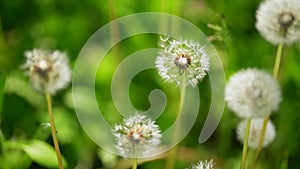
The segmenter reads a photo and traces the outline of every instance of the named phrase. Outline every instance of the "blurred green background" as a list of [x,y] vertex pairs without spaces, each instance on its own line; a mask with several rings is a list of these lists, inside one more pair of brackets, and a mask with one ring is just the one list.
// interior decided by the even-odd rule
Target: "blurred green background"
[[[255,13],[261,1],[219,0],[195,0],[133,1],[112,0],[108,1],[90,0],[67,1],[43,0],[0,0],[0,123],[0,168],[23,169],[28,168],[32,169],[55,168],[56,164],[56,159],[53,153],[51,133],[48,125],[48,116],[44,96],[33,89],[20,67],[25,61],[23,52],[34,48],[57,49],[68,52],[72,68],[81,49],[89,37],[102,26],[119,17],[140,12],[162,12],[176,15],[190,21],[202,30],[212,41],[218,51],[223,63],[227,79],[235,72],[243,68],[256,67],[272,72],[276,47],[271,45],[262,38],[255,28]],[[277,134],[275,141],[262,151],[259,168],[274,169],[296,169],[300,167],[299,157],[300,153],[300,89],[300,43],[285,48],[279,79],[283,92],[283,99],[279,111],[273,114],[271,118],[276,126]],[[175,168],[183,168],[192,161],[214,158],[219,168],[228,169],[239,168],[242,146],[236,139],[235,126],[240,120],[226,108],[219,126],[211,138],[201,145],[197,142],[199,134],[206,118],[210,103],[209,78],[198,84],[201,95],[201,106],[196,123],[188,135],[180,144]],[[71,84],[68,89],[58,93],[53,99],[54,111],[61,151],[70,169],[111,168],[120,168],[128,166],[128,161],[104,151],[89,139],[78,122],[72,103]],[[179,93],[177,88],[171,84],[164,84],[154,69],[139,73],[132,82],[130,89],[130,99],[137,109],[144,110],[149,107],[148,96],[150,91],[157,88],[164,90],[171,105],[167,110],[172,112],[177,103]],[[102,80],[96,80],[96,88],[98,101],[104,105],[101,110],[110,122],[118,122],[121,118],[114,107],[111,97],[110,88],[111,76],[117,64],[107,65],[101,73]],[[157,47],[157,36],[141,35],[126,40],[114,48],[119,55],[117,62],[131,53],[144,48]],[[142,169],[161,168],[165,163],[165,159],[161,158],[139,165]],[[166,129],[174,117],[163,116],[157,120],[162,129]],[[221,27],[218,31],[208,27],[208,23]],[[40,156],[34,154],[32,149],[45,154]]]

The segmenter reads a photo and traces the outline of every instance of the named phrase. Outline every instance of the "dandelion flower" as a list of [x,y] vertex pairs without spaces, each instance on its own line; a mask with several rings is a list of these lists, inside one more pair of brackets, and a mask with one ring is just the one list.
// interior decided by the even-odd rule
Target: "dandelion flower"
[[242,70],[233,75],[229,80],[225,90],[225,99],[229,108],[236,113],[239,117],[246,118],[264,117],[267,114],[277,110],[281,101],[281,92],[280,87],[277,81],[267,72],[256,69],[250,69]]
[[124,119],[122,123],[118,125],[117,124],[113,130],[112,129],[113,134],[115,137],[117,142],[116,147],[119,151],[121,155],[128,157],[139,157],[149,155],[154,150],[156,146],[160,144],[161,132],[158,125],[155,124],[155,121],[152,120],[143,115],[137,115],[131,117],[127,119]]
[[204,161],[200,161],[195,164],[193,164],[186,168],[187,169],[213,169],[215,164],[216,163],[212,160],[208,161],[206,160]]
[[[209,62],[209,58],[207,54],[204,49],[204,47],[197,43],[191,41],[183,40],[178,40],[167,37],[161,37],[161,40],[159,44],[163,49],[159,54],[155,62],[156,67],[160,76],[168,82],[175,82],[179,87],[181,84],[181,80],[185,84],[194,87],[204,78],[209,70],[210,65]],[[184,78],[182,77],[184,74]]]
[[256,27],[264,38],[275,45],[278,44],[284,44],[289,45],[297,41],[299,41],[300,37],[300,0],[267,0],[262,2],[256,14],[257,21],[256,23]]
[[26,69],[28,69],[28,74],[33,85],[36,90],[42,91],[46,91],[53,95],[59,90],[65,88],[71,80],[71,72],[66,54],[59,51],[49,52],[51,51],[36,49],[31,50],[33,51],[25,51],[26,63],[22,66]]
[[[251,125],[250,130],[248,143],[248,147],[253,148],[253,149],[257,148],[260,137],[261,132],[263,125],[264,118],[255,118],[251,120]],[[269,120],[266,127],[266,130],[263,143],[262,146],[265,147],[269,145],[274,139],[276,135],[275,127],[274,127],[273,123]],[[238,139],[242,144],[244,141],[244,137],[246,128],[246,124],[247,120],[246,120],[239,123],[236,130]]]

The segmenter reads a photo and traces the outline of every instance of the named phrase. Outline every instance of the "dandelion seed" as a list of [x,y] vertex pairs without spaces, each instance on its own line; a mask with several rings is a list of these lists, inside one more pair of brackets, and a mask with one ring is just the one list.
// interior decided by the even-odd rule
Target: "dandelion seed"
[[248,118],[263,117],[267,114],[277,110],[281,101],[281,92],[280,87],[277,81],[267,72],[256,69],[245,69],[247,70],[242,70],[233,75],[230,79],[226,87],[225,92],[225,99],[229,108],[237,114],[237,116],[244,118]]
[[36,49],[31,50],[33,51],[25,51],[26,62],[23,66],[23,68],[28,69],[28,74],[32,83],[34,88],[40,91],[46,91],[53,95],[59,90],[65,88],[71,80],[71,72],[66,54],[59,51],[49,52],[51,51]]
[[183,74],[185,77],[184,82],[186,85],[190,85],[194,87],[204,78],[209,70],[210,65],[208,56],[204,49],[204,47],[197,43],[191,41],[183,40],[177,40],[167,37],[161,37],[161,40],[159,44],[163,49],[159,54],[155,62],[156,67],[160,76],[168,82],[175,82],[179,86],[180,86]]
[[264,38],[274,45],[279,44],[284,44],[289,45],[300,40],[300,0],[267,0],[262,2],[256,14],[257,21],[256,23],[256,27]]
[[[259,141],[264,119],[262,118],[255,118],[251,120],[251,124],[249,136],[248,145],[249,147],[254,149],[257,148]],[[269,120],[266,127],[266,130],[263,143],[262,145],[263,147],[267,147],[274,139],[276,135],[275,127],[274,127],[273,123]],[[239,141],[243,144],[244,140],[245,131],[246,127],[246,121],[243,121],[238,124],[236,132],[237,132],[237,136]]]
[[160,144],[161,132],[158,125],[155,124],[155,121],[152,120],[143,115],[138,115],[138,114],[134,116],[127,119],[124,119],[122,123],[118,125],[117,124],[113,130],[112,129],[113,134],[115,137],[117,142],[116,147],[119,151],[121,155],[128,157],[138,157],[148,155],[156,148],[156,146]]
[[187,169],[213,169],[215,165],[215,162],[212,160],[208,160],[210,161],[204,160],[206,161],[200,161],[195,164],[193,164],[186,168]]

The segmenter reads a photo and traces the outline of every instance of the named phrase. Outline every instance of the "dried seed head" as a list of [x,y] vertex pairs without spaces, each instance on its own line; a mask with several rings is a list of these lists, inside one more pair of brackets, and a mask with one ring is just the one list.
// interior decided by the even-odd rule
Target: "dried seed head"
[[113,134],[115,137],[117,142],[116,147],[120,153],[122,155],[126,157],[141,157],[149,155],[155,148],[156,146],[160,144],[160,140],[161,136],[159,127],[155,123],[154,121],[147,117],[142,115],[136,115],[131,117],[127,119],[124,119],[122,123],[118,125],[117,124],[113,130],[112,129]]
[[169,82],[175,82],[179,86],[181,85],[182,75],[184,74],[186,80],[182,82],[186,85],[190,85],[194,87],[204,78],[209,70],[210,66],[209,62],[209,58],[207,54],[204,49],[204,47],[197,43],[191,41],[183,40],[178,40],[167,37],[161,37],[161,40],[159,44],[163,49],[159,54],[155,62],[156,67],[160,76],[164,79]]
[[263,37],[270,42],[275,45],[280,44],[289,45],[296,42],[300,40],[300,0],[264,0],[259,7],[256,13],[256,17],[257,21],[256,23],[256,27]]
[[[249,136],[248,145],[251,148],[257,148],[260,137],[261,132],[263,125],[264,118],[255,118],[251,120],[251,124]],[[269,145],[275,138],[276,134],[275,128],[272,122],[269,120],[267,124],[267,126],[264,139],[262,146],[265,147]],[[236,130],[238,139],[242,144],[244,141],[244,139],[246,127],[246,120],[239,123]]]
[[267,72],[256,69],[245,69],[247,70],[242,70],[238,72],[231,76],[227,85],[225,89],[225,99],[229,108],[239,116],[239,117],[246,118],[264,117],[268,113],[270,113],[277,110],[281,101],[281,90],[279,85],[277,81]]
[[26,62],[23,66],[24,69],[28,69],[27,73],[29,76],[34,88],[40,91],[44,92],[45,90],[51,94],[55,94],[59,90],[65,88],[71,80],[71,71],[66,54],[59,51],[50,52],[46,50],[34,49],[35,50],[25,52]]

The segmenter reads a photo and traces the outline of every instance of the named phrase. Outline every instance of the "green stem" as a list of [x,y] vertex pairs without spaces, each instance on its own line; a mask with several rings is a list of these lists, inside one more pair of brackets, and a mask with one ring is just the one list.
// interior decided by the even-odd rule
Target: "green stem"
[[52,110],[52,107],[51,98],[48,92],[46,90],[45,92],[46,98],[48,110],[49,115],[50,119],[51,129],[54,145],[56,153],[59,166],[60,169],[64,169],[62,161],[62,159],[61,155],[58,141],[56,133],[55,123],[54,122],[54,118]]
[[137,169],[137,158],[134,158],[133,161],[132,169]]
[[250,131],[251,123],[251,119],[248,119],[247,121],[245,134],[244,137],[243,151],[242,154],[242,160],[241,164],[240,169],[245,169],[246,163],[247,154],[248,146],[249,135]]
[[263,124],[260,135],[258,145],[254,155],[253,161],[251,167],[251,169],[254,169],[256,166],[260,152],[261,152],[263,142],[266,130],[267,125],[270,115],[271,114],[267,114],[264,119]]
[[[117,19],[116,9],[115,0],[109,0],[109,15],[111,23],[110,26],[110,37],[111,43],[116,42],[120,39],[120,35],[119,26],[117,23],[113,22],[116,18]],[[122,59],[120,57],[120,45],[118,42],[112,49],[112,55],[115,60],[117,65]],[[114,45],[113,43],[112,45]]]
[[284,154],[284,161],[282,162],[281,169],[287,169],[288,167],[288,158],[289,154],[288,156],[288,151],[285,151]]
[[0,131],[0,150],[1,148],[0,153],[0,163],[1,161],[0,166],[0,168],[5,169],[9,169],[8,165],[6,161],[7,157],[5,154],[4,144],[5,140],[4,133],[3,135],[1,128]]
[[[265,116],[264,120],[262,130],[260,134],[260,136],[258,144],[256,151],[254,155],[253,161],[251,166],[250,169],[255,169],[257,163],[262,147],[267,126],[268,121],[270,116],[270,113],[269,113]],[[278,77],[278,75],[280,67],[281,60],[283,53],[283,44],[279,44],[277,48],[276,57],[273,72],[273,76],[276,80]]]
[[[177,150],[177,146],[175,146],[169,153],[169,155],[166,162],[166,169],[173,169],[175,164]],[[178,116],[182,109],[186,93],[185,76],[183,73],[182,77],[180,85],[181,85],[180,89],[181,93],[180,100],[180,104],[178,113],[176,117]],[[172,143],[172,145],[175,144],[175,143],[178,138],[178,134],[180,133],[181,123],[180,121],[177,121],[177,123],[175,123],[172,135],[171,145]]]
[[277,48],[276,57],[276,58],[273,71],[273,76],[276,80],[278,78],[278,74],[280,66],[281,60],[283,53],[283,45],[281,44],[279,44]]
[[132,169],[137,169],[138,162],[137,161],[137,152],[138,154],[136,145],[134,142],[133,146],[134,156],[133,160]]

